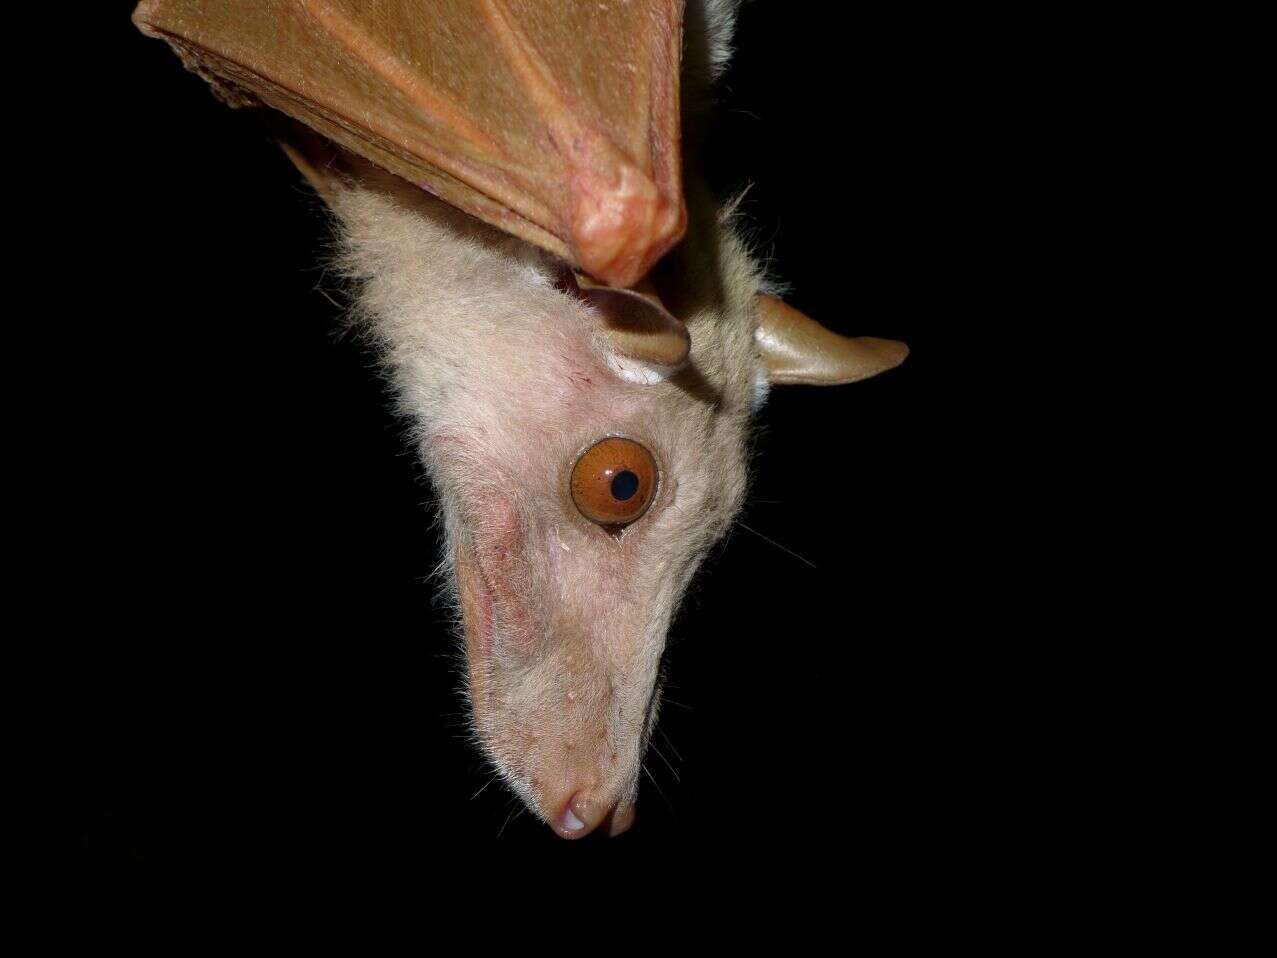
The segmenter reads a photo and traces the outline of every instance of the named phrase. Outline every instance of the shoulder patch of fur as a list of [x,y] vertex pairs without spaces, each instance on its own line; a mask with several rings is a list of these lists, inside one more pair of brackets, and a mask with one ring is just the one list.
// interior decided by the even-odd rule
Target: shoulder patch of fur
[[758,226],[750,222],[743,206],[746,197],[753,185],[749,184],[724,201],[718,211],[718,220],[721,226],[733,236],[753,263],[756,275],[757,291],[782,298],[790,291],[790,286],[774,274],[772,256],[765,248],[768,244]]
[[684,16],[683,84],[685,95],[685,110],[692,113],[704,112],[711,98],[710,90],[725,71],[731,58],[734,29],[740,0],[687,0]]
[[705,41],[710,81],[718,79],[726,69],[733,51],[732,43],[740,0],[701,0],[701,3],[689,3],[688,7],[698,6],[702,8],[703,28],[705,32]]

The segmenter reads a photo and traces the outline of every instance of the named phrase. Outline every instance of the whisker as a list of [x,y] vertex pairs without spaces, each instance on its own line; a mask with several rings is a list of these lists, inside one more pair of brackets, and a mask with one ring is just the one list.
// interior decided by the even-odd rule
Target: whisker
[[493,775],[472,795],[470,800],[473,801],[495,781],[496,781],[499,776]]
[[817,565],[801,555],[749,526],[741,520],[737,520],[737,524],[743,528],[814,569],[818,569]]
[[317,285],[314,289],[334,306],[339,309],[344,309],[345,307],[335,299],[321,286]]
[[641,768],[655,787],[663,802],[672,814],[675,812],[673,806],[655,778],[647,767],[645,762],[641,762]]
[[663,737],[676,758],[680,763],[684,763],[685,761],[664,729],[658,725],[657,729]]
[[677,771],[657,745],[655,741],[651,741],[650,744],[652,748],[670,770],[676,782],[681,784],[681,779]]
[[514,807],[507,817],[501,828],[498,832],[496,836],[499,840],[510,823],[520,815],[525,810],[522,802],[517,799]]

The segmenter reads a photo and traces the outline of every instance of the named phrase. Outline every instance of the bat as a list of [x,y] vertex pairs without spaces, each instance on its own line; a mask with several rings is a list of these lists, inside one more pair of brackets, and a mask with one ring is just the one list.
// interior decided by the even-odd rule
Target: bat
[[718,203],[699,176],[683,135],[712,104],[713,85],[729,58],[736,3],[726,0],[638,0],[582,3],[571,0],[144,0],[133,16],[142,31],[164,39],[232,105],[272,108],[282,147],[332,211],[339,238],[338,267],[353,286],[357,316],[376,339],[441,506],[448,591],[456,607],[475,739],[497,773],[534,813],[563,838],[622,833],[634,822],[641,764],[659,709],[658,673],[670,621],[705,554],[731,527],[746,492],[750,420],[773,385],[850,383],[892,369],[908,354],[901,342],[838,336],[770,294],[764,273],[734,229],[731,204]]

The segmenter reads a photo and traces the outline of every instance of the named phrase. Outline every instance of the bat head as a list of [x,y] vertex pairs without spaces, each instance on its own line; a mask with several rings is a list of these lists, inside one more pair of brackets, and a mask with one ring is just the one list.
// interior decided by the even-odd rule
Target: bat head
[[746,488],[748,427],[763,367],[755,342],[757,273],[742,249],[712,219],[702,227],[715,241],[674,254],[657,279],[687,322],[692,345],[685,365],[677,372],[625,363],[608,331],[607,306],[582,293],[568,272],[545,255],[388,179],[347,190],[333,203],[344,226],[344,269],[361,284],[358,302],[385,350],[439,497],[446,536],[446,558],[461,624],[470,703],[477,740],[505,781],[560,835],[577,838],[597,828],[620,832],[632,821],[641,763],[658,707],[657,679],[670,621],[694,570],[737,513]]
[[[760,271],[697,180],[687,182],[688,232],[651,275],[654,296],[636,297],[580,283],[560,260],[364,163],[351,178],[293,155],[336,213],[341,226],[341,269],[358,285],[357,306],[383,350],[436,491],[446,535],[444,564],[458,617],[475,738],[499,774],[538,816],[565,838],[623,831],[632,823],[642,762],[659,704],[658,677],[669,625],[696,567],[729,527],[745,496],[750,415],[772,383],[832,384],[856,381],[897,365],[907,352],[901,343],[839,337],[761,291]],[[720,68],[726,49],[710,48],[702,60]],[[704,10],[730,18],[731,3],[710,3]],[[643,306],[659,299],[669,311]]]

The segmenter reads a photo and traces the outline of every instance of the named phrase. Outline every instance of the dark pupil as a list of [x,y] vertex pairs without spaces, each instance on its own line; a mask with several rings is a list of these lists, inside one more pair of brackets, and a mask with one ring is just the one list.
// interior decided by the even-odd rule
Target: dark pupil
[[628,500],[637,492],[639,484],[638,478],[632,471],[626,470],[615,474],[611,484],[611,493],[615,499],[622,502]]

